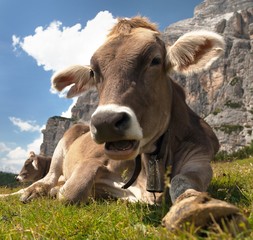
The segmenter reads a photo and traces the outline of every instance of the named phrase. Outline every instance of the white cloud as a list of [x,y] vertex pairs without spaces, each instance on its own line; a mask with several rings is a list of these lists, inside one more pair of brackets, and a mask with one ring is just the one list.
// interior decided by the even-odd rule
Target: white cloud
[[[31,151],[33,151],[38,154],[40,153],[40,145],[42,144],[43,140],[43,134],[39,134],[41,135],[31,143],[27,145],[27,149],[26,152],[29,153]],[[41,128],[43,129],[46,127],[44,126]]]
[[[34,34],[29,36],[21,37],[14,35],[12,37],[12,43],[14,51],[22,50],[35,59],[38,65],[43,67],[45,71],[57,71],[74,64],[80,64],[85,65],[89,64],[91,56],[98,47],[104,42],[109,31],[116,22],[116,19],[107,11],[100,11],[95,17],[95,18],[87,22],[86,26],[83,26],[79,23],[69,27],[65,27],[61,22],[57,21],[52,22],[46,27],[39,26],[35,30]],[[40,151],[40,145],[42,142],[42,134],[40,134],[40,138],[36,139],[24,149],[20,147],[10,148],[5,145],[0,143],[0,152],[8,152],[5,156],[0,158],[0,170],[5,170],[13,172],[19,172],[30,151],[32,150],[38,154]],[[40,131],[40,126],[34,121],[24,121],[15,117],[9,117],[10,121],[22,131],[33,132]],[[62,116],[69,117],[71,116],[71,109],[74,105],[77,98],[74,98],[71,105],[66,112],[62,112]]]
[[33,132],[40,131],[41,127],[35,123],[37,122],[36,121],[32,121],[28,120],[29,121],[24,121],[19,118],[13,117],[9,117],[9,119],[15,126],[19,127],[20,131],[22,132],[26,131],[27,132]]
[[89,64],[89,60],[93,53],[104,41],[108,32],[116,22],[116,20],[109,11],[98,12],[95,18],[87,22],[86,26],[83,29],[80,23],[70,27],[64,27],[61,22],[57,21],[52,22],[48,27],[44,28],[41,26],[36,28],[34,35],[25,36],[22,40],[13,34],[13,44],[14,48],[21,47],[26,53],[34,58],[39,66],[43,66],[46,71],[50,70],[55,71],[62,69],[73,64]]
[[72,111],[72,109],[75,105],[77,101],[78,98],[76,97],[74,97],[72,103],[66,111],[62,112],[61,117],[70,118],[71,118],[72,114],[71,109]]
[[27,154],[26,150],[25,150],[20,147],[18,147],[12,150],[6,155],[8,159],[9,159],[13,162],[15,162],[17,160],[23,159],[24,162],[24,160],[27,156]]
[[20,129],[20,131],[24,131],[31,132],[37,131],[40,132],[39,137],[36,138],[29,144],[24,148],[17,146],[13,147],[13,143],[12,146],[8,146],[4,143],[0,142],[0,171],[10,172],[17,173],[20,171],[24,163],[28,156],[30,151],[33,151],[38,154],[40,153],[40,145],[42,144],[43,140],[43,135],[40,131],[45,128],[45,125],[41,127],[38,125],[36,125],[34,121],[30,121],[26,122],[14,117],[10,117],[10,119],[14,125],[18,126]]
[[[3,143],[0,143],[0,153],[1,151],[1,146],[5,146],[6,152],[8,151],[8,152],[5,156],[0,158],[0,171],[4,171],[9,172],[18,173],[21,169],[25,161],[28,157],[30,151],[33,151],[38,154],[40,153],[40,146],[43,141],[43,134],[40,134],[38,138],[34,139],[30,144],[29,143],[25,149],[19,146],[12,149],[8,147]],[[45,126],[44,125],[41,129],[45,128]]]
[[5,143],[1,142],[0,143],[0,152],[5,152],[10,151],[10,148],[8,146],[7,147]]
[[[116,22],[116,17],[115,19],[109,11],[100,11],[92,20],[88,21],[85,27],[78,23],[70,27],[65,27],[61,22],[57,21],[51,22],[48,27],[43,28],[42,26],[37,27],[34,34],[27,36],[22,39],[14,35],[12,36],[14,51],[19,47],[29,55],[34,58],[39,66],[43,66],[44,70],[49,71],[49,70],[56,71],[60,70],[74,64],[88,65],[92,55],[99,46],[103,44],[109,31]],[[62,113],[62,116],[67,117],[71,117],[71,108],[75,105],[77,98],[75,98],[70,106],[66,111]],[[65,89],[62,93],[58,93],[60,98],[64,96],[67,90]],[[54,94],[58,92],[52,89],[49,91]]]
[[28,154],[26,150],[20,147],[16,147],[16,148],[10,150],[7,154],[0,158],[0,171],[10,172],[17,173],[20,171],[24,163],[24,162],[27,158]]
[[20,42],[20,38],[15,36],[14,34],[12,37],[12,45],[14,49],[15,52],[17,50],[17,46],[18,46]]

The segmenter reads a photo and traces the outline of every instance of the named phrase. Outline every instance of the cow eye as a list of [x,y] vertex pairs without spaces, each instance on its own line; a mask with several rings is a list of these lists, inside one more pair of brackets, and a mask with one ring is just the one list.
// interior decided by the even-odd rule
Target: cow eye
[[95,84],[99,84],[100,82],[100,78],[99,74],[95,71],[91,69],[90,72],[90,77],[94,79]]
[[100,84],[101,82],[101,77],[99,73],[98,75],[98,73],[94,71],[94,77],[93,77],[95,84]]
[[31,162],[32,161],[27,161],[26,163],[25,161],[25,166],[28,166]]
[[162,64],[161,63],[161,58],[160,57],[156,57],[154,58],[153,58],[150,64],[150,66],[154,66]]

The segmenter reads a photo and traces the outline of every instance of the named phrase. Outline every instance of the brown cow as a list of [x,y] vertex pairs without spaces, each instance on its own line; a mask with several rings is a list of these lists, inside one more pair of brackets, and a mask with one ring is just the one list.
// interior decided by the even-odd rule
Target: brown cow
[[34,182],[44,177],[48,173],[51,162],[51,157],[47,157],[39,155],[37,155],[32,151],[31,151],[28,158],[25,162],[20,172],[16,178],[16,180],[23,183],[26,182]]
[[[27,188],[20,191],[15,194],[20,194],[24,193],[21,198],[24,203],[35,197],[48,194],[52,196],[58,195],[59,199],[72,203],[85,202],[89,196],[106,198],[111,197],[119,198],[134,202],[138,201],[150,203],[154,203],[154,195],[146,191],[146,178],[145,171],[141,171],[136,182],[126,190],[122,188],[131,175],[134,169],[133,160],[129,160],[115,161],[110,159],[106,156],[102,145],[97,145],[92,139],[89,131],[89,127],[83,124],[75,124],[67,131],[59,142],[52,157],[52,162],[48,174],[42,179],[36,182]],[[67,182],[60,188],[56,185],[61,174]],[[4,197],[8,195],[0,195]]]
[[[51,186],[48,188],[48,192],[52,196],[56,195],[60,187],[65,183],[65,179],[63,175],[62,164],[63,166],[63,160],[65,156],[68,151],[71,144],[78,138],[85,133],[89,132],[89,126],[79,123],[74,125],[68,130],[66,132],[63,137],[59,142],[54,153],[52,158],[48,157],[48,158],[38,155],[37,156],[34,152],[30,152],[30,157],[26,161],[24,165],[16,179],[21,182],[38,181],[34,184],[40,184],[41,181],[46,181],[47,178],[43,178],[49,175],[56,170],[58,166],[58,173],[53,173],[54,181],[46,184]],[[11,195],[21,195],[26,189],[22,189],[18,191],[10,194],[0,194],[0,198],[7,197]],[[53,169],[54,169],[49,174],[49,169]],[[51,167],[51,158],[53,163]],[[27,189],[30,189],[29,186]]]
[[218,34],[206,31],[192,32],[186,34],[177,40],[174,45],[166,47],[154,25],[142,18],[137,17],[130,20],[122,19],[112,30],[106,42],[96,51],[91,59],[91,66],[75,66],[57,74],[53,78],[53,84],[56,89],[61,90],[71,84],[75,83],[68,92],[68,96],[71,97],[83,91],[93,85],[97,87],[100,99],[99,104],[91,119],[91,134],[94,141],[99,144],[103,144],[105,154],[112,159],[128,160],[133,159],[140,154],[145,154],[146,158],[152,158],[155,151],[159,151],[159,142],[166,143],[163,156],[161,156],[164,166],[172,165],[170,194],[173,201],[187,189],[194,189],[201,192],[206,190],[212,176],[210,161],[218,150],[219,146],[217,138],[206,122],[198,116],[187,106],[182,88],[168,77],[168,73],[173,70],[186,74],[197,72],[206,68],[223,53],[224,41]]
[[[31,151],[28,158],[25,162],[20,172],[16,178],[17,181],[23,183],[34,182],[38,180],[43,178],[48,173],[51,162],[51,157],[45,157],[40,155],[36,155],[33,151]],[[0,194],[0,198],[6,197],[14,195],[21,195],[24,191],[24,189],[22,189],[18,191],[10,194]]]
[[[198,195],[207,189],[212,177],[212,171],[210,162],[219,147],[218,140],[208,124],[198,116],[187,106],[182,88],[171,79],[168,74],[173,70],[185,74],[195,73],[207,68],[223,53],[224,43],[222,37],[217,34],[206,31],[190,32],[181,37],[171,46],[166,47],[155,25],[150,23],[145,18],[138,17],[130,19],[121,19],[108,36],[107,40],[92,56],[90,66],[75,66],[58,73],[51,79],[55,88],[60,91],[69,85],[74,84],[68,92],[68,97],[74,96],[93,86],[97,87],[99,95],[99,105],[91,118],[91,136],[87,133],[82,135],[73,142],[63,159],[62,154],[66,146],[64,138],[55,151],[49,174],[43,179],[26,189],[21,199],[26,202],[46,189],[46,193],[54,185],[61,170],[67,181],[59,192],[59,198],[71,202],[87,201],[88,196],[103,197],[109,195],[115,197],[138,201],[153,202],[149,192],[159,192],[163,190],[164,173],[171,165],[170,195],[173,203],[183,197]],[[125,169],[128,177],[133,170],[133,159],[137,158],[142,155],[142,166],[140,174],[132,186],[127,189],[122,189],[124,182],[123,174]]]

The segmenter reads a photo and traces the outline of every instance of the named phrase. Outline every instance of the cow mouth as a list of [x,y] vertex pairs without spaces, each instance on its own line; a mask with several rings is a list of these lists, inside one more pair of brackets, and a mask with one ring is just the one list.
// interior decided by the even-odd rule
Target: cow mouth
[[105,144],[105,154],[112,159],[117,160],[128,160],[132,159],[136,157],[139,145],[140,142],[135,140],[119,140],[121,141],[107,142]]

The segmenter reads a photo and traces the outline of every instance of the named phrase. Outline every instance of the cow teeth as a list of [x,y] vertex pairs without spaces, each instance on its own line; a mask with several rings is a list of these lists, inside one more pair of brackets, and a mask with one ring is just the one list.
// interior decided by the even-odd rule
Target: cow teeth
[[106,143],[106,149],[110,151],[126,151],[132,149],[135,145],[136,141],[132,140],[123,140],[119,141],[111,142]]

